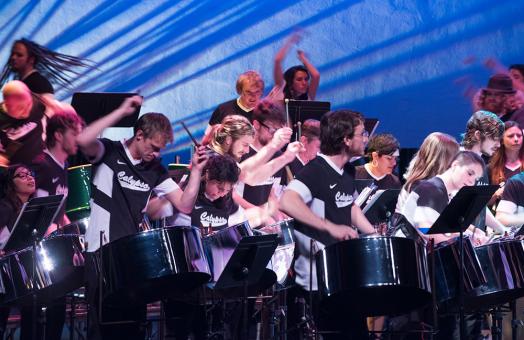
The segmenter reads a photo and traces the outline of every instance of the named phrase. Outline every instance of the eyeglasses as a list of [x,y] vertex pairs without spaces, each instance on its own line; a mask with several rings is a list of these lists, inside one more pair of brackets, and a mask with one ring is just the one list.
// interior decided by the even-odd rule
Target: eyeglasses
[[256,91],[254,92],[246,90],[241,92],[243,93],[243,95],[247,97],[260,97],[262,95],[262,91]]
[[21,172],[19,173],[14,175],[13,178],[27,179],[29,177],[34,178],[34,173],[32,172]]
[[271,127],[269,126],[264,123],[260,122],[261,125],[268,129],[268,131],[270,134],[274,134],[278,129],[279,128]]
[[367,138],[369,137],[369,133],[368,131],[364,131],[360,134],[354,134],[354,137],[358,137]]

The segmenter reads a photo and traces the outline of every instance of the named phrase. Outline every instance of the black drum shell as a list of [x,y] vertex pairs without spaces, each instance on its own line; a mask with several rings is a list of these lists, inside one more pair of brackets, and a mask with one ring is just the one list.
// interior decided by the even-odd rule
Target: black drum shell
[[503,240],[480,246],[475,248],[476,254],[480,262],[483,271],[488,281],[467,294],[465,298],[465,303],[466,309],[471,310],[486,309],[509,302],[518,298],[524,296],[524,245],[522,240]]
[[428,271],[426,251],[424,245],[407,238],[383,237],[369,237],[344,241],[330,245],[316,254],[316,261],[319,289],[324,297],[324,303],[330,308],[352,312],[358,311],[361,315],[372,316],[403,314],[415,308],[423,306],[430,301],[431,293]]
[[103,295],[106,301],[130,299],[148,303],[182,292],[191,290],[209,281],[210,277],[210,270],[204,254],[199,229],[192,227],[177,227],[176,226],[145,231],[116,240],[105,245],[97,252],[97,256],[102,256],[103,262],[103,270],[105,282]]
[[[436,287],[434,287],[437,301],[444,309],[454,309],[457,301],[458,295],[460,264],[460,248],[458,238],[454,240],[439,244],[429,257],[435,255],[435,279]],[[480,263],[474,248],[469,238],[463,238],[464,256],[464,292],[467,293],[487,282]]]
[[84,285],[84,259],[83,255],[84,247],[82,236],[76,235],[63,234],[47,238],[37,244],[36,273],[32,275],[34,265],[33,260],[33,247],[28,247],[20,251],[4,256],[0,261],[1,276],[5,291],[2,302],[6,304],[32,304],[32,293],[37,295],[38,302],[45,303],[63,296],[67,293],[79,288]]

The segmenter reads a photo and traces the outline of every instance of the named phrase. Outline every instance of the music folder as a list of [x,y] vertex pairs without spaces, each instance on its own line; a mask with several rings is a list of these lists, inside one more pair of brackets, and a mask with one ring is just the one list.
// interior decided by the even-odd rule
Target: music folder
[[483,209],[485,209],[487,204],[499,186],[495,185],[484,185],[480,186],[466,186],[460,189],[443,211],[430,229],[426,234],[436,234],[453,233],[466,230]]
[[395,210],[398,197],[401,189],[388,189],[386,190],[378,190],[371,198],[362,211],[370,223],[375,224],[386,221],[391,217]]
[[[137,93],[100,93],[78,92],[73,94],[71,104],[79,116],[83,118],[87,125],[100,118],[110,113],[119,107],[124,101],[126,98],[139,94]],[[111,127],[133,127],[137,120],[140,112],[141,106],[137,106],[135,110],[132,114],[125,117]]]
[[269,235],[247,236],[242,238],[238,244],[219,278],[214,286],[214,289],[223,289],[237,287],[241,287],[253,284],[259,281],[277,246],[277,234],[267,234]]
[[[17,218],[9,236],[5,244],[0,245],[0,249],[7,251],[16,251],[31,245],[35,239],[41,239],[56,217],[61,207],[65,200],[64,195],[53,195],[49,196],[32,198],[23,205],[20,213]],[[37,233],[33,234],[34,230]]]

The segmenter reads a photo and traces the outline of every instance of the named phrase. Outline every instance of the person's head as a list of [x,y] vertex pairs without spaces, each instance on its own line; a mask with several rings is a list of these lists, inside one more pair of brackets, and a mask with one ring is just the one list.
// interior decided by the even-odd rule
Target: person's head
[[284,72],[284,79],[286,83],[284,90],[284,98],[307,100],[308,98],[308,92],[310,75],[306,68],[302,65],[299,65],[291,67]]
[[473,152],[469,151],[460,151],[455,157],[451,163],[450,168],[445,172],[450,174],[449,179],[451,186],[454,190],[458,190],[465,186],[473,186],[478,179],[482,177],[484,170],[484,162],[480,156]]
[[301,134],[300,141],[304,147],[304,151],[299,154],[303,162],[308,162],[315,158],[317,154],[320,150],[320,121],[313,119],[307,119],[301,126]]
[[422,180],[428,179],[445,172],[449,167],[451,162],[459,151],[459,145],[455,138],[447,134],[439,132],[433,132],[426,137],[411,161],[404,176],[406,180],[404,187],[409,193],[414,183]]
[[173,142],[173,132],[170,121],[164,114],[151,112],[143,115],[138,119],[134,126],[134,134],[132,142],[135,146],[140,158],[147,162],[151,161],[159,156],[161,150],[169,143]]
[[513,82],[513,84],[517,83],[524,84],[524,64],[512,64],[514,65],[510,65],[509,70],[510,76]]
[[221,124],[218,124],[213,127],[212,136],[213,136],[209,144],[214,150],[223,155],[227,154],[234,158],[236,161],[240,161],[243,155],[249,153],[249,145],[253,143],[255,132],[253,126],[246,117],[235,115],[231,115],[225,117]]
[[522,147],[523,143],[523,133],[519,124],[514,121],[506,121],[504,124],[505,128],[500,148],[494,153],[490,160],[489,167],[490,168],[491,182],[495,184],[499,184],[507,180],[504,175],[504,170],[508,157],[508,153],[512,152],[514,153],[518,153],[518,158],[522,163],[521,169],[524,169],[524,148]]
[[23,203],[22,196],[27,198],[34,194],[36,189],[34,174],[26,165],[16,164],[8,167],[5,173],[2,174],[2,198],[5,197],[9,200],[17,212],[20,210]]
[[15,119],[25,119],[29,117],[30,111],[33,104],[33,98],[31,92],[27,86],[22,82],[18,80],[14,80],[5,84],[2,91],[4,100],[3,104],[6,114]]
[[52,82],[66,87],[70,87],[71,83],[79,73],[76,69],[78,67],[84,67],[91,68],[90,62],[87,60],[53,51],[33,41],[23,38],[14,42],[12,48],[10,57],[3,69],[0,76],[0,84],[4,83],[14,74],[20,76],[34,68],[41,73]]
[[397,159],[399,156],[399,151],[400,145],[396,138],[390,134],[379,134],[370,138],[367,148],[367,155],[369,159],[370,166],[374,168],[379,173],[382,175],[391,174],[395,168],[397,163]]
[[21,39],[23,40],[18,40],[13,44],[10,57],[9,59],[9,63],[14,72],[19,73],[23,73],[29,70],[33,69],[36,61],[36,57],[33,51],[30,46],[25,39]]
[[512,80],[508,75],[502,74],[496,74],[489,78],[487,87],[482,89],[479,98],[479,102],[478,102],[480,109],[488,111],[500,115],[504,114],[506,109],[506,102],[514,96],[516,92],[513,87]]
[[320,122],[320,151],[324,154],[330,156],[344,154],[351,156],[363,155],[368,138],[368,134],[364,127],[364,117],[358,112],[347,110],[338,110],[325,113]]
[[286,123],[285,114],[282,105],[268,98],[265,98],[259,102],[253,111],[253,126],[255,130],[255,139],[263,146],[269,143],[277,130],[283,127]]
[[263,93],[264,86],[264,82],[261,76],[257,71],[250,70],[241,74],[238,78],[236,84],[236,90],[240,97],[240,101],[242,105],[248,108],[253,108],[257,104],[261,97]]
[[74,155],[78,152],[78,147],[76,142],[76,138],[85,124],[81,117],[77,115],[73,108],[69,107],[57,112],[47,121],[46,132],[46,145],[49,150],[57,146],[63,150],[68,155]]
[[467,123],[466,127],[466,131],[463,136],[462,144],[466,150],[478,149],[483,155],[490,156],[500,147],[500,140],[504,131],[504,124],[494,113],[480,110],[474,113]]
[[240,172],[240,168],[238,167],[236,162],[231,156],[215,154],[208,160],[203,170],[203,173],[205,185],[205,193],[209,200],[214,201],[219,198],[223,197],[230,193],[234,185],[238,180]]

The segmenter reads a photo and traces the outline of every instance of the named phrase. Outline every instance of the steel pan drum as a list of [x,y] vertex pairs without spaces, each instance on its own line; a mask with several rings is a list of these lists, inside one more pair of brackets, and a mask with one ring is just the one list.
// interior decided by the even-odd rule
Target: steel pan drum
[[503,240],[474,248],[486,277],[487,282],[473,290],[466,295],[465,300],[466,308],[474,310],[481,308],[488,308],[509,302],[518,298],[524,296],[524,250],[523,241],[517,240]]
[[[2,303],[32,304],[32,293],[36,293],[39,302],[44,303],[63,296],[67,293],[83,286],[84,282],[84,260],[83,253],[84,249],[83,238],[78,235],[56,235],[45,239],[36,246],[36,263],[33,262],[33,250],[32,246],[5,256],[0,259],[0,269],[5,291]],[[33,269],[34,263],[36,271],[33,276]]]
[[358,239],[353,239],[333,244],[328,246],[316,254],[316,261],[319,289],[323,296],[323,303],[330,307],[342,311],[357,311],[367,316],[393,315],[406,313],[429,302],[431,297],[430,282],[428,272],[426,252],[424,245],[417,243],[411,239],[381,236],[371,236]]
[[68,195],[66,203],[66,213],[71,221],[75,221],[89,217],[90,211],[90,206],[89,204],[91,192],[91,164],[87,164],[68,168]]
[[226,265],[233,253],[236,247],[242,238],[246,236],[252,236],[253,233],[247,221],[236,225],[230,226],[203,237],[203,244],[208,262],[211,270],[212,280],[216,282],[222,273]]
[[102,257],[104,280],[105,278],[104,298],[108,300],[132,299],[136,301],[149,302],[156,301],[169,296],[171,292],[177,293],[193,289],[209,281],[210,277],[209,267],[204,254],[199,229],[192,227],[167,227],[142,232],[124,237],[104,245],[97,254]]
[[267,227],[275,229],[272,231],[278,234],[278,245],[270,262],[270,268],[275,272],[279,286],[281,289],[289,278],[289,270],[291,267],[293,262],[295,246],[293,230],[293,219],[288,219]]
[[[457,239],[439,244],[434,251],[435,259],[435,280],[436,284],[435,291],[437,301],[442,305],[448,304],[451,309],[456,305],[455,301],[458,296],[459,284],[460,260],[459,241]],[[464,238],[464,292],[469,292],[487,282],[482,269],[480,263],[473,246],[469,238]]]

